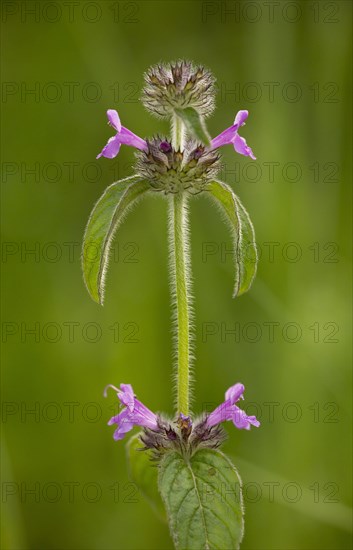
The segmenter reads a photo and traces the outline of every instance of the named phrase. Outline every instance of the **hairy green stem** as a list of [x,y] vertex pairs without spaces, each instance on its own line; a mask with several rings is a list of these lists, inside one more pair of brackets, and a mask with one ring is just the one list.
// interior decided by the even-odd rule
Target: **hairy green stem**
[[[170,218],[169,231],[172,281],[176,310],[177,338],[176,348],[177,354],[177,412],[189,415],[190,389],[190,346],[191,342],[190,329],[190,319],[191,299],[189,291],[190,282],[189,267],[188,224],[187,194],[182,189],[170,198]],[[173,124],[173,145],[175,149],[183,150],[184,132],[183,122],[178,117],[174,117]]]
[[181,192],[171,197],[170,202],[170,238],[173,284],[175,296],[177,331],[177,412],[185,415],[189,415],[190,385],[190,303],[188,263],[189,265],[188,253],[187,214],[186,195]]
[[178,149],[183,152],[184,142],[184,125],[181,119],[175,115],[174,116],[172,124],[173,144],[174,149]]

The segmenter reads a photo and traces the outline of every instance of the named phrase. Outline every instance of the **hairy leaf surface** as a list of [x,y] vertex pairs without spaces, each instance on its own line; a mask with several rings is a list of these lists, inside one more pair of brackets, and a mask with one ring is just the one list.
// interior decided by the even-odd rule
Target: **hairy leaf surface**
[[230,550],[239,548],[243,535],[243,529],[244,525],[240,478],[233,464],[224,454],[217,450],[204,449],[196,452],[191,458],[186,459],[178,453],[173,451],[167,454],[162,460],[159,466],[159,488],[164,502],[166,506],[170,529],[177,550],[225,549]]
[[129,439],[126,446],[128,466],[131,479],[137,486],[142,494],[152,507],[158,516],[165,521],[165,508],[158,490],[158,468],[156,463],[151,461],[151,456],[150,451],[142,450],[143,444],[138,436],[141,434],[136,434]]
[[88,291],[93,300],[101,304],[103,303],[104,287],[105,278],[109,257],[109,251],[115,232],[124,219],[126,215],[136,201],[150,189],[149,183],[137,176],[133,176],[114,183],[107,188],[94,207],[92,211],[86,227],[83,244],[82,259],[82,264],[84,280]]
[[230,227],[232,233],[234,245],[235,283],[233,297],[239,296],[249,290],[256,274],[258,257],[255,240],[255,233],[253,225],[247,212],[240,200],[230,186],[220,181],[213,181],[208,184],[207,189],[216,203],[224,213]]

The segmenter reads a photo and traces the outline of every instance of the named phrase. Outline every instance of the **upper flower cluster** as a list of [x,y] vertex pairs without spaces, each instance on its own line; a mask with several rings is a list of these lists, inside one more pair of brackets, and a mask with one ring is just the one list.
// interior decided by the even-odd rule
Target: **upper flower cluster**
[[[117,111],[111,109],[107,111],[108,123],[116,130],[116,134],[108,140],[98,157],[114,158],[119,152],[122,144],[134,147],[139,151],[136,172],[150,182],[152,189],[169,193],[175,193],[184,189],[194,194],[200,192],[210,180],[214,178],[220,166],[218,149],[231,143],[237,153],[256,159],[252,150],[247,144],[245,139],[239,135],[239,130],[243,127],[248,116],[248,111],[242,110],[237,113],[233,124],[211,140],[207,146],[195,141],[189,127],[185,146],[174,149],[170,140],[157,137],[144,140],[122,125]],[[175,121],[184,109],[191,109],[202,126],[204,118],[212,112],[214,105],[214,79],[210,72],[201,66],[197,67],[187,61],[179,61],[173,64],[159,65],[151,68],[145,75],[146,84],[142,96],[143,103],[154,114],[171,118]]]
[[215,96],[215,92],[214,88],[215,80],[212,74],[208,70],[201,66],[194,66],[190,61],[178,61],[178,62],[162,65],[160,64],[150,68],[145,75],[145,85],[142,97],[142,101],[147,110],[158,117],[167,118],[173,116],[175,108],[180,108],[191,107],[195,109],[204,117],[208,116],[214,111]]
[[[117,131],[116,135],[110,138],[105,146],[96,158],[103,156],[107,158],[114,158],[119,153],[121,144],[132,146],[139,150],[148,152],[148,142],[121,125],[120,119],[116,110],[107,110],[108,123]],[[245,139],[239,135],[238,130],[245,125],[245,121],[248,116],[248,111],[243,110],[238,112],[232,125],[211,140],[211,144],[208,148],[204,147],[204,150],[211,151],[228,144],[232,144],[236,152],[243,155],[248,156],[254,160],[256,159],[251,149],[247,144]],[[149,141],[151,144],[155,141],[159,141],[158,137]]]
[[127,145],[132,146],[141,151],[137,157],[136,172],[149,181],[152,189],[169,193],[175,193],[181,190],[187,190],[194,194],[200,192],[208,181],[214,178],[220,167],[218,149],[222,146],[230,144],[234,146],[235,151],[250,158],[256,159],[251,149],[247,144],[245,139],[239,135],[238,131],[244,125],[248,115],[248,111],[239,111],[236,116],[233,125],[228,128],[211,140],[210,146],[207,147],[191,139],[187,141],[183,151],[175,150],[169,140],[156,137],[146,141],[121,125],[118,113],[114,110],[107,110],[108,122],[116,131],[116,135],[110,138],[97,158],[103,156],[107,158],[114,158],[119,153],[121,145]]

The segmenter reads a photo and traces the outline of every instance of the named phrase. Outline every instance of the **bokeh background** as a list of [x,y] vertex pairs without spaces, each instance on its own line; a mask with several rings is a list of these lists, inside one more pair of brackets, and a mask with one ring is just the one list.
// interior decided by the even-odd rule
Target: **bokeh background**
[[191,202],[192,256],[196,313],[194,411],[211,408],[222,400],[225,389],[240,380],[246,387],[244,407],[261,418],[262,427],[245,433],[227,425],[229,436],[225,449],[237,466],[245,484],[246,531],[242,549],[346,549],[351,547],[350,310],[350,124],[351,2],[282,2],[148,1],[59,2],[2,2],[2,196],[3,200],[2,373],[2,547],[9,550],[42,549],[68,550],[149,549],[173,548],[168,531],[130,483],[126,465],[124,443],[115,443],[106,422],[118,407],[113,392],[105,401],[101,393],[106,384],[131,383],[140,398],[152,409],[173,414],[172,352],[168,276],[166,203],[161,197],[145,199],[129,216],[117,236],[108,277],[105,307],[92,303],[85,289],[80,270],[80,245],[90,209],[109,183],[132,173],[134,152],[125,146],[116,160],[94,159],[112,133],[106,124],[106,109],[117,108],[124,124],[142,137],[169,130],[166,123],[150,117],[139,101],[144,71],[157,61],[187,58],[209,66],[218,80],[217,110],[207,123],[213,136],[231,124],[239,108],[251,111],[243,133],[257,156],[257,162],[236,155],[231,147],[224,148],[223,179],[233,186],[253,218],[261,256],[257,278],[249,294],[232,301],[233,274],[230,236],[215,207],[201,196]]

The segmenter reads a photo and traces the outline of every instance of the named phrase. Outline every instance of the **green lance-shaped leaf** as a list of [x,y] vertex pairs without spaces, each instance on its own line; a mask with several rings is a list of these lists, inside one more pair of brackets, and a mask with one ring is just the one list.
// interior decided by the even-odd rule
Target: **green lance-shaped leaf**
[[204,449],[196,452],[191,458],[185,458],[178,453],[173,451],[164,456],[159,466],[159,488],[166,507],[171,533],[177,550],[225,549],[230,550],[239,548],[243,535],[244,526],[241,487],[241,480],[233,464],[224,454],[217,450]]
[[165,508],[158,490],[158,468],[156,462],[152,462],[150,451],[146,450],[141,450],[143,445],[140,439],[140,434],[136,434],[128,440],[126,447],[128,466],[131,479],[136,484],[140,491],[140,492],[149,503],[160,519],[166,520],[165,513]]
[[213,181],[208,184],[207,189],[217,204],[225,214],[231,229],[234,242],[235,282],[233,297],[239,296],[247,291],[250,287],[256,274],[258,257],[255,240],[255,231],[249,215],[237,196],[227,184],[219,181]]
[[210,137],[207,131],[206,126],[203,119],[199,113],[195,109],[191,107],[184,108],[186,109],[177,108],[174,110],[176,115],[182,120],[185,125],[187,131],[197,140],[206,145],[210,145]]
[[103,303],[104,288],[104,284],[108,261],[110,247],[115,233],[117,229],[134,203],[145,193],[150,189],[149,183],[136,176],[132,176],[114,183],[107,188],[94,207],[92,211],[86,227],[83,244],[82,261],[82,265],[84,280],[88,291],[93,300],[101,304]]

